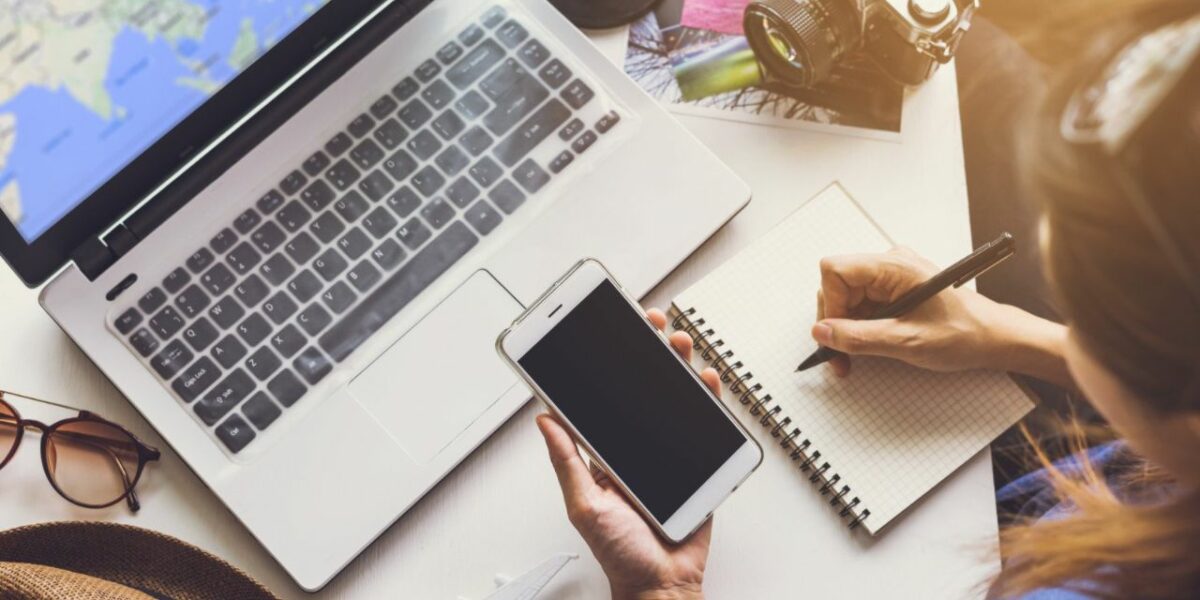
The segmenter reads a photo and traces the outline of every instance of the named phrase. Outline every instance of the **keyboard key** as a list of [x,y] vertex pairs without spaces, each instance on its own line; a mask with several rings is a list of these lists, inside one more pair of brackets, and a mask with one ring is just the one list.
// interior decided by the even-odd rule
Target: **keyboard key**
[[452,85],[461,90],[465,89],[477,81],[505,56],[505,50],[497,43],[490,38],[474,48],[460,61],[447,71],[446,78]]
[[369,110],[374,117],[381,121],[386,119],[397,109],[399,105],[393,97],[389,95],[384,95],[379,98],[371,105]]
[[503,22],[507,14],[506,10],[502,7],[498,6],[494,6],[486,12],[482,18],[482,22],[488,29],[493,29],[498,25]]
[[315,348],[309,347],[296,358],[293,362],[293,367],[310,385],[314,385],[324,378],[328,373],[332,371],[332,365],[327,358],[323,355]]
[[297,231],[307,223],[311,217],[311,213],[299,201],[293,200],[285,205],[276,215],[276,220],[289,232],[293,233]]
[[236,282],[236,276],[223,264],[217,263],[200,278],[200,282],[209,293],[215,296],[222,294],[230,288]]
[[278,370],[282,363],[279,357],[267,346],[263,346],[249,356],[244,363],[247,369],[253,374],[255,378],[261,381],[265,380]]
[[296,272],[296,267],[282,254],[275,254],[266,260],[260,268],[260,272],[265,280],[274,286],[279,286]]
[[297,322],[306,333],[311,336],[315,336],[332,322],[332,317],[320,304],[314,303],[300,313],[297,318]]
[[436,157],[435,162],[440,169],[448,176],[452,176],[456,175],[470,164],[470,159],[460,150],[455,146],[449,146]]
[[428,83],[441,72],[441,66],[435,61],[431,59],[424,62],[416,69],[415,74],[418,79],[424,83]]
[[326,172],[326,176],[333,185],[340,191],[344,191],[350,187],[360,178],[361,174],[359,170],[347,160],[343,159],[337,162]]
[[301,232],[289,242],[284,247],[286,253],[297,264],[303,265],[319,252],[319,247],[316,241],[307,232]]
[[436,119],[432,123],[431,127],[439,136],[448,141],[455,137],[465,129],[465,123],[457,114],[451,111],[446,111]]
[[323,243],[327,244],[331,242],[345,230],[345,226],[339,218],[334,213],[323,213],[310,225],[309,229],[315,237]]
[[254,244],[262,253],[267,254],[272,252],[282,244],[286,239],[286,234],[273,222],[270,221],[265,223],[251,235],[251,240]]
[[421,96],[431,108],[432,110],[437,111],[446,107],[455,99],[455,92],[450,86],[441,80],[438,80],[431,83],[422,91]]
[[224,228],[210,241],[209,245],[212,250],[218,254],[222,254],[229,249],[236,243],[237,236],[230,228]]
[[265,215],[269,215],[279,209],[285,201],[285,197],[276,190],[272,190],[263,195],[256,203],[258,210]]
[[224,330],[229,328],[236,324],[245,314],[245,309],[236,301],[231,297],[228,296],[223,298],[210,308],[208,312],[210,318],[215,322],[217,326]]
[[150,318],[148,324],[151,330],[155,332],[161,339],[166,340],[170,338],[182,328],[184,324],[184,319],[173,307],[167,306]]
[[392,93],[398,100],[403,101],[407,100],[417,93],[420,87],[417,81],[411,77],[406,77],[392,89]]
[[215,430],[218,437],[231,453],[237,454],[252,442],[256,435],[250,426],[239,415],[233,415],[224,422]]
[[286,359],[292,356],[303,348],[306,342],[304,335],[293,324],[288,324],[274,334],[271,338],[271,344],[279,355]]
[[310,270],[305,269],[288,283],[288,289],[299,302],[303,303],[307,302],[320,292],[324,285]]
[[464,216],[466,220],[481,236],[485,236],[492,232],[501,223],[502,218],[498,212],[484,200],[481,200],[467,210]]
[[346,311],[353,303],[358,298],[345,282],[339,281],[322,294],[322,300],[328,308],[336,314],[340,314]]
[[325,150],[330,155],[336,158],[351,148],[353,141],[346,133],[337,133],[325,146]]
[[454,222],[411,259],[386,280],[371,294],[320,337],[318,345],[338,362],[345,360],[356,348],[405,307],[431,283],[439,277],[478,243],[478,238],[463,222]]
[[503,135],[532,113],[551,93],[534,77],[518,67],[519,72],[513,85],[506,93],[494,99],[496,106],[483,117],[483,125],[492,133],[497,136]]
[[193,408],[195,412],[206,425],[213,425],[245,399],[256,386],[243,369],[236,369],[223,380],[209,391]]
[[483,189],[488,188],[502,177],[504,173],[503,169],[489,157],[484,157],[477,162],[470,168],[469,173],[474,181]]
[[194,357],[193,353],[179,340],[174,340],[167,344],[161,352],[150,361],[152,367],[158,375],[164,379],[169,379],[178,373],[191,362]]
[[303,396],[306,391],[306,387],[300,381],[291,371],[285,370],[276,375],[268,385],[268,389],[273,396],[285,407],[290,407]]
[[306,159],[302,167],[309,176],[316,177],[320,175],[331,163],[331,159],[324,152],[318,151]]
[[[350,155],[355,164],[361,169],[365,171],[370,169],[385,157],[385,151],[372,139],[365,139],[352,150]],[[340,189],[344,189],[335,178],[334,182]],[[353,179],[357,179],[358,175],[354,174]]]
[[151,313],[159,308],[166,302],[167,298],[166,294],[159,288],[155,287],[145,293],[138,301],[138,306],[144,313]]
[[376,239],[382,239],[390,235],[399,223],[396,219],[385,207],[378,207],[365,217],[362,222],[362,227]]
[[409,153],[404,150],[399,150],[383,163],[383,169],[389,173],[396,181],[405,181],[418,168],[418,163]]
[[212,264],[215,259],[213,253],[207,249],[201,248],[188,258],[185,264],[192,273],[199,273]]
[[408,150],[417,156],[420,160],[428,160],[437,152],[441,149],[442,145],[440,141],[431,133],[427,130],[423,130],[407,143]]
[[[292,170],[280,183],[280,189],[289,196],[299,192],[308,181],[308,177],[299,170]],[[267,208],[260,207],[260,211],[266,214],[274,211],[274,206]],[[277,204],[282,202],[282,198],[279,198]]]
[[143,328],[136,331],[129,339],[130,344],[142,357],[146,357],[153,353],[158,347],[158,342],[153,336],[149,330]]
[[582,135],[572,143],[572,150],[577,154],[581,154],[585,152],[599,139],[595,132],[589,130]]
[[427,166],[415,174],[411,180],[414,187],[423,194],[426,198],[430,197],[443,187],[446,182],[445,178],[436,169],[431,166]]
[[363,261],[350,270],[347,276],[347,280],[359,293],[364,293],[372,287],[380,280],[381,276],[380,272],[369,262]]
[[551,173],[558,174],[573,162],[575,156],[569,151],[563,151],[554,158],[549,166]]
[[540,190],[550,179],[550,175],[532,160],[526,160],[519,165],[513,172],[513,177],[528,193],[533,194]]
[[242,242],[237,246],[227,255],[226,260],[231,267],[240,275],[244,275],[253,269],[261,261],[261,256],[249,242]]
[[334,210],[348,223],[353,223],[370,209],[371,205],[356,191],[350,191],[341,199],[334,204]]
[[192,349],[198,352],[203,350],[213,343],[219,335],[217,330],[208,319],[204,317],[200,317],[190,325],[184,329],[182,337]]
[[220,376],[220,369],[207,357],[201,357],[185,370],[172,383],[172,388],[186,404],[192,402],[211,386],[216,383]]
[[484,31],[477,25],[472,24],[462,31],[458,36],[459,41],[466,46],[472,46],[477,43],[484,35]]
[[556,100],[551,100],[535,112],[507,137],[498,143],[494,150],[494,154],[504,165],[511,167],[519,162],[540,143],[548,137],[569,119],[571,115],[570,110],[560,102]]
[[575,136],[582,132],[585,126],[582,120],[578,118],[574,118],[561,129],[558,134],[560,139],[567,142],[571,141]]
[[191,318],[197,316],[210,305],[211,301],[208,295],[196,284],[192,284],[185,289],[180,295],[175,298],[175,304],[186,317]]
[[599,119],[595,125],[595,129],[601,134],[607,133],[610,130],[620,121],[620,114],[614,111],[611,111]]
[[285,292],[280,291],[264,302],[261,308],[262,312],[277,325],[281,325],[297,312],[298,308],[297,304]]
[[267,429],[282,413],[281,409],[274,403],[266,393],[261,391],[254,394],[245,404],[242,408],[242,414],[260,431]]
[[265,283],[256,275],[251,274],[243,282],[235,287],[234,291],[239,300],[248,308],[253,308],[267,296],[269,289]]
[[398,120],[389,117],[373,134],[374,139],[378,141],[381,145],[389,150],[396,149],[407,137],[407,132]]
[[210,353],[223,368],[228,369],[232,367],[248,354],[248,350],[234,335],[228,335],[214,345]]
[[528,31],[518,22],[510,19],[496,31],[496,36],[508,49],[513,49],[528,37]]
[[422,209],[421,213],[427,222],[436,229],[440,229],[450,222],[455,217],[455,210],[446,201],[439,198],[432,202]]
[[356,227],[339,239],[337,245],[351,260],[357,259],[371,249],[372,243],[371,239],[360,229]]
[[477,126],[472,128],[463,135],[460,140],[460,144],[473,156],[477,157],[484,153],[494,142],[494,138],[481,127]]
[[461,209],[466,207],[480,195],[480,189],[466,178],[462,177],[457,180],[448,187],[446,191],[447,198],[456,206]]
[[141,323],[143,318],[141,313],[136,308],[130,308],[117,317],[114,322],[115,329],[122,335],[130,333],[135,327]]
[[348,131],[356,138],[362,138],[371,132],[375,125],[374,120],[368,115],[364,113],[355,118],[347,127]]
[[398,114],[401,121],[412,130],[417,130],[429,120],[433,117],[433,112],[418,99],[413,99],[402,108]]
[[348,264],[341,254],[334,249],[330,248],[313,262],[313,269],[324,279],[328,282],[333,280],[347,268]]
[[550,55],[549,50],[536,39],[529,39],[520,49],[517,54],[520,60],[527,66],[531,68],[537,68],[548,59]]
[[182,268],[177,268],[168,274],[163,281],[163,287],[171,294],[177,294],[190,280],[190,275]]
[[520,189],[509,180],[506,179],[496,186],[489,194],[491,201],[506,214],[512,214],[525,200],[525,196]]
[[569,68],[557,59],[553,59],[540,69],[538,74],[542,81],[551,87],[556,89],[565,83],[570,79],[573,74]]
[[585,84],[581,80],[576,79],[563,90],[560,95],[562,99],[573,108],[577,110],[582,108],[585,105],[595,96],[594,92]]
[[388,206],[395,214],[401,218],[405,218],[412,214],[422,203],[421,199],[411,188],[404,186],[394,194],[390,196],[386,202]]
[[256,314],[252,314],[237,326],[237,332],[246,344],[251,347],[255,346],[261,342],[271,332],[271,326],[262,315]]
[[248,233],[261,222],[261,217],[254,209],[248,209],[236,218],[234,224],[234,228],[243,235]]
[[358,183],[358,187],[371,201],[378,201],[384,197],[395,188],[395,183],[380,171],[374,170]]
[[445,65],[449,65],[452,63],[462,55],[464,51],[461,46],[454,42],[449,42],[438,50],[436,54],[437,59]]
[[414,218],[409,221],[398,230],[397,237],[411,250],[416,250],[419,246],[432,237],[432,234],[426,226],[419,220]]
[[386,270],[391,270],[398,266],[404,259],[406,255],[402,247],[395,240],[389,239],[379,245],[376,249],[372,251],[372,259],[381,267]]
[[470,90],[455,103],[455,108],[463,116],[468,119],[474,119],[479,117],[486,113],[490,105],[486,99],[476,91]]
[[330,204],[336,198],[333,190],[322,180],[316,180],[301,194],[301,199],[312,211],[320,211]]

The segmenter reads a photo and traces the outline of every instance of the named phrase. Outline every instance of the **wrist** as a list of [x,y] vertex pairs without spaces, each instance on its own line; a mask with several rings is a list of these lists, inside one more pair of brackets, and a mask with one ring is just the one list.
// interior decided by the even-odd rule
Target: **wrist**
[[614,586],[611,591],[613,600],[703,600],[703,593],[700,584],[667,586],[648,589],[627,589]]
[[996,324],[993,333],[998,361],[997,368],[1010,372],[1031,376],[1065,387],[1073,387],[1073,382],[1065,361],[1066,327],[1009,305],[998,305]]

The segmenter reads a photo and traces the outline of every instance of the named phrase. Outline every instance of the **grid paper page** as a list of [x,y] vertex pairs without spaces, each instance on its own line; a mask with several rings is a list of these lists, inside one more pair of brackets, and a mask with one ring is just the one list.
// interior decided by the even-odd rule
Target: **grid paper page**
[[1033,408],[1030,401],[1005,373],[977,372],[951,374],[932,373],[886,359],[856,358],[852,376],[839,380],[827,367],[794,374],[795,367],[818,347],[809,334],[816,316],[816,296],[820,286],[819,259],[831,255],[887,251],[892,243],[838,184],[833,184],[757,242],[675,299],[678,309],[695,308],[693,320],[703,318],[715,334],[755,378],[783,410],[778,418],[791,417],[792,424],[822,457],[815,464],[830,463],[828,475],[839,474],[851,490],[847,498],[858,497],[871,515],[861,524],[873,535]]

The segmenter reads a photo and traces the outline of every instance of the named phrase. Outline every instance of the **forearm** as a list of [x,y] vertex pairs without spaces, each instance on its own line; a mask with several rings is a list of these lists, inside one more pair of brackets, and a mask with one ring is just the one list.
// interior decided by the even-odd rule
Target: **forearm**
[[1043,319],[1015,307],[1002,305],[995,330],[997,349],[997,368],[1034,377],[1068,389],[1077,389],[1066,363],[1064,351],[1067,338],[1067,328],[1060,324]]

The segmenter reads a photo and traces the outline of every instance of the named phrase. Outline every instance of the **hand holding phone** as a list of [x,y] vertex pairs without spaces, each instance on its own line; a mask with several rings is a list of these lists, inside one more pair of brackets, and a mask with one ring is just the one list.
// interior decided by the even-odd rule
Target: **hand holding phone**
[[[681,544],[668,544],[654,531],[607,476],[588,468],[569,434],[551,414],[541,414],[536,421],[546,442],[551,462],[558,478],[569,518],[605,571],[612,586],[614,598],[634,596],[658,590],[668,590],[700,597],[712,532],[712,518]],[[686,333],[677,332],[669,338],[671,346],[688,362],[692,356],[692,340]],[[699,376],[715,395],[720,395],[720,381],[716,371],[708,367]],[[667,317],[656,308],[645,313],[650,322],[660,330],[666,329]]]

